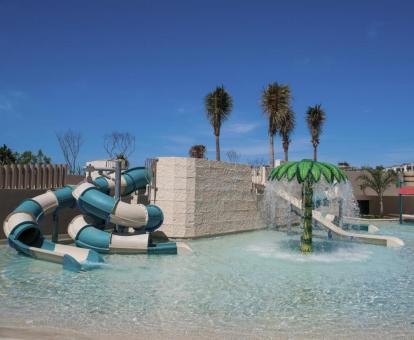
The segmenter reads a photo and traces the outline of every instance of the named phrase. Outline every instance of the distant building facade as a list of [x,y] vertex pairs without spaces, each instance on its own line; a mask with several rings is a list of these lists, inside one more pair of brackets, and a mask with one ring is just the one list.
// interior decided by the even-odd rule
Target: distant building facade
[[[364,215],[375,215],[379,214],[379,197],[372,189],[368,188],[364,190],[361,189],[361,182],[358,177],[363,174],[365,170],[348,170],[346,173],[352,185],[354,196],[358,203],[360,209],[360,213]],[[384,213],[387,215],[393,215],[397,217],[399,213],[399,192],[396,184],[391,184],[384,193],[383,201],[384,205]],[[404,214],[414,214],[414,196],[406,197],[404,199],[404,203],[403,210]],[[403,186],[410,186],[410,179],[405,174]]]
[[400,165],[396,165],[384,168],[387,170],[393,170],[398,173],[403,172],[401,173],[408,172],[414,172],[414,163],[404,163]]

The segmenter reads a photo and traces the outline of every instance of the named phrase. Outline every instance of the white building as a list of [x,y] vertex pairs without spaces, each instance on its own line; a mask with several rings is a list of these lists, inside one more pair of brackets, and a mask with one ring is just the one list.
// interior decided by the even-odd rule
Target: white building
[[386,170],[393,170],[397,172],[413,172],[414,170],[414,163],[404,163],[400,165],[396,165],[389,167],[387,167]]

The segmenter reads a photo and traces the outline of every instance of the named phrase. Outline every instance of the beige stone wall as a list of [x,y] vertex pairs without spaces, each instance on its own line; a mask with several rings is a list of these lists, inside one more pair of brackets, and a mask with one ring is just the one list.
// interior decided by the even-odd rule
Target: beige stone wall
[[250,166],[202,159],[172,157],[162,157],[158,159],[156,181],[157,188],[156,197],[152,196],[152,202],[158,205],[163,211],[165,219],[161,228],[169,237],[186,238],[198,237],[258,229],[264,227],[258,211],[258,197],[252,189],[252,178]]

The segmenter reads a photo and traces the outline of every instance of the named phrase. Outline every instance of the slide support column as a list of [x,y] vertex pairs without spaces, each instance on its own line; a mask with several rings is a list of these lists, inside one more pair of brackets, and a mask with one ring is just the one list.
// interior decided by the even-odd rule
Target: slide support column
[[58,209],[55,209],[54,213],[53,211],[53,221],[52,238],[52,242],[57,243],[58,241],[59,226],[59,222]]
[[404,177],[403,173],[399,172],[398,175],[398,179],[399,197],[399,206],[400,210],[399,215],[399,223],[402,224],[403,222],[403,196],[401,193],[401,188],[403,187],[404,181]]
[[[121,160],[117,159],[116,161],[115,159],[115,199],[117,203],[121,198]],[[115,226],[117,232],[122,232],[122,227],[118,225]]]
[[338,219],[338,223],[341,229],[343,229],[343,199],[339,199],[339,204]]

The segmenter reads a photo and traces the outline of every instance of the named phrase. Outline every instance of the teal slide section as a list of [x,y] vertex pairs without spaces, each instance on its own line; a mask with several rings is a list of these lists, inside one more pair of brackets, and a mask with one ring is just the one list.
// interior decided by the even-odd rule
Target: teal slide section
[[145,225],[145,230],[150,232],[154,231],[160,227],[162,225],[164,218],[162,211],[158,206],[153,205],[149,205],[147,206],[148,216],[148,221],[146,227]]
[[80,247],[92,249],[98,252],[103,253],[109,253],[109,248],[111,240],[111,233],[98,229],[94,223],[85,225],[79,232],[75,240],[75,244]]
[[109,217],[115,206],[117,202],[114,198],[100,191],[96,188],[90,188],[82,193],[78,200],[78,205],[82,212],[89,215],[102,219],[109,222]]
[[[36,222],[30,221],[23,222],[15,226],[8,236],[8,241],[9,245],[27,256],[36,257],[36,252],[29,248],[38,248],[53,252],[56,246],[54,242],[45,239],[40,230],[38,223],[45,216],[43,209],[39,203],[31,199],[26,199],[12,212],[23,212],[31,214],[35,219]],[[63,258],[63,266],[65,270],[78,271],[82,269],[86,269],[93,268],[95,263],[96,264],[103,262],[103,260],[99,254],[90,249],[87,264],[80,263],[74,258],[68,254],[65,254]],[[68,186],[53,192],[57,199],[59,204],[58,208],[65,207],[71,207],[74,205],[75,201],[72,196],[72,187]]]
[[[113,211],[117,202],[115,198],[108,195],[109,189],[107,180],[103,177],[97,177],[94,181],[95,188],[91,187],[83,192],[77,201],[80,209],[86,214],[102,220],[109,221],[109,217]],[[78,246],[92,249],[102,253],[108,253],[110,249],[111,234],[97,228],[95,223],[91,222],[80,230],[76,236],[75,242]],[[137,190],[141,189],[145,189],[150,182],[151,176],[147,169],[143,167],[136,167],[123,172],[122,176],[126,184],[123,194],[128,195]],[[146,206],[148,214],[148,221],[146,226],[144,226],[144,230],[148,232],[154,231],[162,225],[164,217],[161,209],[153,204]],[[176,243],[169,243],[169,246],[165,245],[161,248],[160,245],[149,246],[148,253],[157,254],[177,254]]]
[[[130,169],[123,172],[122,176],[126,183],[127,184],[124,191],[123,195],[128,195],[137,190],[141,189],[145,189],[146,185],[150,183],[152,177],[150,172],[144,167],[135,167]],[[101,176],[94,179],[93,183],[99,190],[105,193],[109,193],[109,186],[107,181],[105,177]]]
[[[91,188],[83,192],[77,202],[79,207],[84,213],[109,222],[109,217],[115,207],[117,202],[115,198],[107,194],[109,188],[107,180],[103,177],[97,177],[93,183],[97,188]],[[147,169],[143,167],[136,167],[123,172],[122,176],[126,184],[123,195],[128,195],[137,190],[144,189],[150,183],[151,175]],[[162,225],[164,217],[160,208],[154,205],[147,205],[148,217],[148,221],[145,230],[149,232],[154,231]]]

